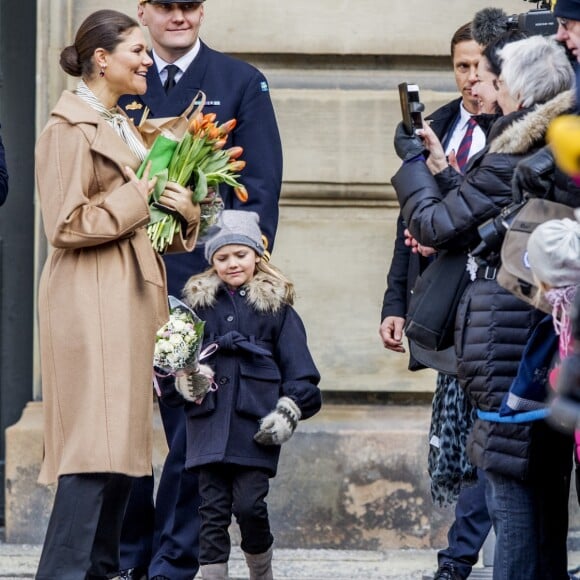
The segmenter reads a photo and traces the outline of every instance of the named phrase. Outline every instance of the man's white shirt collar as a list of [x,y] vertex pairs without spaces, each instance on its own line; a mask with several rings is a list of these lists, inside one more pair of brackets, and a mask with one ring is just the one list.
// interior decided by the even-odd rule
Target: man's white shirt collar
[[175,79],[177,83],[183,74],[191,64],[199,52],[201,45],[199,37],[190,51],[172,63],[167,62],[157,55],[154,49],[152,51],[152,56],[161,80],[162,84],[164,83],[167,77],[167,71],[164,69],[170,64],[174,64],[180,69],[176,74]]

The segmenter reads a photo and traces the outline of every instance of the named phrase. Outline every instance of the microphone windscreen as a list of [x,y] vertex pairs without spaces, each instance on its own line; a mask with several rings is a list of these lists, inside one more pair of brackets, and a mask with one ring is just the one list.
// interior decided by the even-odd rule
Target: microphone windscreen
[[485,46],[503,34],[508,28],[508,16],[501,8],[484,8],[476,13],[472,22],[472,35],[475,41]]

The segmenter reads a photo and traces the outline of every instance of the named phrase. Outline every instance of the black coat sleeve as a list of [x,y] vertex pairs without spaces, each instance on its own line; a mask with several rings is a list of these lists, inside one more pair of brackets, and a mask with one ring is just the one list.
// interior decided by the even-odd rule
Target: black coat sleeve
[[396,236],[391,263],[387,277],[387,287],[384,294],[381,316],[381,322],[388,316],[406,317],[407,307],[408,280],[409,266],[411,255],[411,249],[404,242],[404,236],[405,224],[400,214],[397,221],[397,227]]
[[486,220],[498,214],[500,210],[512,200],[511,181],[515,160],[507,154],[486,153],[479,158],[461,182],[450,176],[439,175],[439,183],[431,173],[423,160],[403,164],[392,180],[398,197],[403,217],[411,233],[421,244],[439,249],[462,250],[476,246],[480,242],[477,227]]

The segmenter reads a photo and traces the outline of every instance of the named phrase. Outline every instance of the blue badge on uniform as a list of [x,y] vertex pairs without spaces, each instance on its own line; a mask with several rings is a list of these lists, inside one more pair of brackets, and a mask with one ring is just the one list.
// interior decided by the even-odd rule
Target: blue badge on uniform
[[266,81],[262,81],[260,84],[261,91],[264,92],[268,92],[269,90],[269,89],[268,85]]

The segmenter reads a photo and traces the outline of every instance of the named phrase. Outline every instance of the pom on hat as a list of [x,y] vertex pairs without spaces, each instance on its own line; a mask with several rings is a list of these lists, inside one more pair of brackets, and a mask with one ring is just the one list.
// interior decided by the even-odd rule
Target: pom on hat
[[557,0],[556,4],[553,11],[555,16],[558,17],[567,18],[580,21],[580,0]]
[[247,246],[251,248],[260,256],[264,255],[265,250],[259,225],[259,215],[255,212],[236,210],[225,210],[220,214],[216,226],[217,230],[215,234],[208,239],[205,244],[205,255],[206,259],[210,264],[214,254],[222,247],[227,245],[234,244]]
[[560,220],[550,220],[541,224],[533,231],[528,240],[527,249],[530,266],[537,279],[553,288],[571,286],[580,284],[580,223],[571,219],[565,218]]

